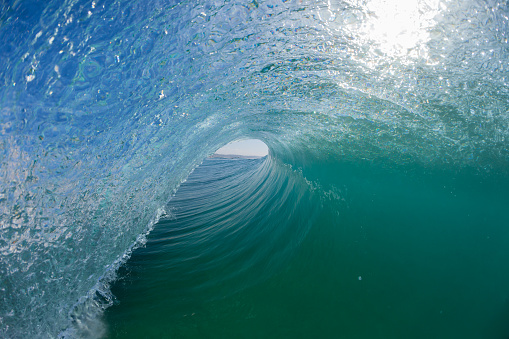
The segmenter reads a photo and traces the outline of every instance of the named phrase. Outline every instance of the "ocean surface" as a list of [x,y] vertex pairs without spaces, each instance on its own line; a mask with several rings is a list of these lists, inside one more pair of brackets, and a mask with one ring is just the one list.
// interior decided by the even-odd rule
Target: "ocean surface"
[[[507,338],[509,334],[509,7],[508,1],[396,0],[140,1],[1,1],[0,5],[0,338]],[[209,157],[232,140],[256,138],[268,145],[269,155],[258,159]]]
[[[495,183],[475,183],[475,177],[439,173],[414,175],[368,166],[313,162],[310,168],[298,171],[271,156],[256,160],[208,158],[192,173],[167,206],[168,215],[162,217],[148,236],[145,246],[137,249],[119,271],[118,278],[112,285],[115,305],[106,310],[102,329],[108,338],[442,338],[506,338],[509,328],[509,271],[506,266],[508,229],[503,211],[507,209],[506,191],[498,189]],[[321,182],[306,180],[307,172],[318,174]],[[337,176],[326,175],[322,170],[334,172]]]

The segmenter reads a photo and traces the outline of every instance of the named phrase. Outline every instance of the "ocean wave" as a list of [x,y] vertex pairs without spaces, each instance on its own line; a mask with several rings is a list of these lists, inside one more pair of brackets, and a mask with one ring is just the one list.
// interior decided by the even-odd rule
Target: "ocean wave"
[[301,170],[304,178],[334,198],[345,190],[341,182],[320,175],[316,164],[330,164],[330,159],[341,159],[351,164],[381,164],[383,168],[426,171],[470,172],[506,187],[509,164],[508,128],[508,39],[509,11],[506,2],[409,1],[405,6],[390,1],[225,1],[182,2],[155,1],[80,1],[40,3],[2,2],[0,18],[0,99],[0,275],[0,335],[7,337],[52,337],[68,328],[73,320],[69,315],[84,296],[93,295],[101,281],[151,223],[196,165],[224,144],[242,137],[255,137],[267,142],[276,160]]

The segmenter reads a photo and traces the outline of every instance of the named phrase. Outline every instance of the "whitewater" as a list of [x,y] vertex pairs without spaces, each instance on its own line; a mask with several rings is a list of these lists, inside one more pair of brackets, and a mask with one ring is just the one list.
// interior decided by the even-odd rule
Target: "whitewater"
[[[298,305],[324,316],[313,321],[284,309],[287,332],[272,332],[275,337],[293,334],[336,337],[408,337],[401,324],[420,329],[411,337],[501,337],[509,333],[509,225],[506,209],[509,202],[509,6],[507,1],[394,0],[296,1],[108,1],[57,0],[44,2],[6,1],[0,7],[0,337],[93,337],[109,335],[101,318],[117,306],[110,287],[117,282],[119,269],[147,240],[158,221],[172,221],[171,199],[199,164],[214,168],[206,158],[230,141],[254,137],[268,144],[269,156],[239,168],[238,181],[211,187],[233,201],[246,192],[266,202],[271,195],[283,210],[261,204],[260,240],[275,234],[270,249],[259,245],[257,261],[232,272],[251,271],[250,283],[230,284],[231,294],[261,289],[245,296],[262,315],[255,298],[284,285],[307,301]],[[360,334],[348,326],[359,319],[383,319],[384,327],[356,323],[366,329]],[[249,199],[236,212],[249,220],[257,216]],[[386,319],[388,303],[381,295],[392,296],[400,313]],[[275,247],[282,249],[265,271],[251,268],[268,262]],[[229,236],[216,232],[212,247],[228,244]],[[331,312],[343,318],[342,326],[332,326]],[[405,317],[406,313],[422,320],[419,326]],[[241,326],[230,331],[233,337],[243,334]],[[258,238],[246,235],[244,247]],[[265,195],[253,189],[255,178]],[[328,302],[327,312],[315,311]],[[445,305],[424,302],[441,299]],[[302,281],[302,286],[293,286],[290,281]],[[395,293],[407,287],[414,292]]]

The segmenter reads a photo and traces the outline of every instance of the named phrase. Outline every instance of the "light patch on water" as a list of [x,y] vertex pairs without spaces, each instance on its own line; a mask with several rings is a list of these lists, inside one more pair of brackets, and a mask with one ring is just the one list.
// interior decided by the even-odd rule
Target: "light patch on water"
[[376,48],[381,52],[388,56],[395,57],[411,57],[415,58],[419,57],[428,58],[428,48],[426,44],[430,41],[430,29],[436,25],[435,17],[443,10],[445,9],[445,5],[437,0],[428,0],[424,1],[416,0],[395,1],[377,0],[373,0],[365,4],[365,9],[367,16],[360,27],[360,31],[363,36],[376,43]]

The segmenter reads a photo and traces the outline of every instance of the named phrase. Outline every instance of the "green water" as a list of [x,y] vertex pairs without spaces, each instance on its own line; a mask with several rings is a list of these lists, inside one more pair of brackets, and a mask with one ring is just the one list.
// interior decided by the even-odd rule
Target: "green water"
[[[297,172],[272,163],[267,173],[282,172],[306,178],[308,184],[301,185],[302,180],[294,180],[291,192],[306,191],[305,199],[276,197],[288,202],[260,224],[256,212],[243,228],[264,228],[277,213],[286,213],[287,223],[279,221],[270,232],[279,228],[285,230],[284,236],[276,236],[274,247],[296,243],[283,257],[272,256],[271,251],[261,255],[269,237],[247,252],[242,252],[242,242],[257,233],[241,235],[234,243],[229,240],[230,232],[208,242],[206,247],[194,247],[198,261],[189,260],[167,267],[168,261],[160,258],[169,255],[160,248],[143,258],[143,251],[150,251],[151,245],[162,239],[157,229],[169,229],[193,215],[193,203],[175,211],[175,218],[157,226],[145,249],[138,250],[120,272],[120,279],[111,289],[118,299],[115,306],[106,311],[105,320],[110,338],[459,338],[506,338],[509,334],[509,232],[507,214],[506,181],[471,173],[466,168],[459,172],[411,168],[388,169],[371,163],[344,164],[319,160],[302,164]],[[197,196],[206,181],[214,181],[214,165],[206,164],[206,171],[196,170],[176,195]],[[312,221],[300,242],[288,231],[301,220]],[[216,203],[223,199],[208,195],[209,209],[217,209]],[[237,184],[246,188],[250,180],[241,175]],[[242,208],[235,213],[249,213],[250,206],[241,201]],[[262,258],[254,265],[241,268],[254,257]],[[257,211],[264,214],[265,205],[275,205],[267,200]],[[263,186],[265,198],[274,182]],[[200,209],[199,221],[210,217]],[[291,203],[300,207],[288,213]],[[199,175],[198,185],[193,183],[193,175]],[[221,249],[222,245],[232,252],[225,254]],[[208,256],[199,256],[206,249]],[[240,165],[231,161],[232,168]],[[215,220],[206,220],[212,226]]]

